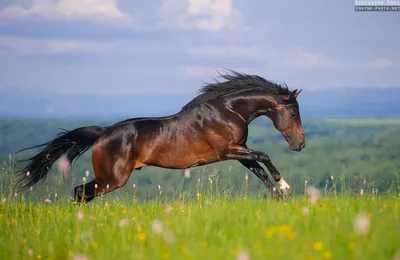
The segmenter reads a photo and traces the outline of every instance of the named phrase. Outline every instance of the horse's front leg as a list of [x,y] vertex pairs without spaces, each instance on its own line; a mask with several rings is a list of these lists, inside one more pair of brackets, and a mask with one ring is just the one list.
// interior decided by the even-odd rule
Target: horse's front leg
[[272,163],[268,155],[262,152],[253,150],[246,147],[238,146],[240,145],[237,145],[230,147],[225,159],[236,160],[253,160],[258,161],[264,164],[270,172],[276,182],[279,183],[281,192],[286,196],[291,195],[291,189],[290,187],[283,178],[279,172]]

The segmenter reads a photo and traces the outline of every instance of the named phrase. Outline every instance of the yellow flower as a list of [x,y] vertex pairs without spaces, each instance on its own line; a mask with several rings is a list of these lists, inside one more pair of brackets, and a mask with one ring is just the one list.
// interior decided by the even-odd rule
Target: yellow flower
[[272,238],[273,236],[276,232],[276,227],[274,226],[270,226],[272,227],[269,227],[265,233],[265,236],[268,238]]
[[163,258],[167,260],[168,259],[170,259],[169,253],[164,253]]
[[208,242],[207,241],[203,241],[202,244],[203,247],[207,247],[208,246]]
[[232,252],[234,256],[235,254],[235,257],[238,253],[238,249],[233,249]]
[[98,243],[96,241],[92,241],[91,244],[91,245],[93,248],[97,248],[98,247]]
[[323,259],[326,260],[330,260],[332,257],[332,253],[329,251],[325,251],[323,254]]
[[139,240],[139,241],[142,245],[144,243],[146,239],[146,235],[142,232],[140,232],[138,236]]
[[354,242],[349,242],[347,246],[349,250],[354,250],[356,246],[356,243]]
[[398,208],[398,204],[394,204],[394,208]]
[[246,202],[247,197],[245,196],[244,195],[243,200],[245,200]]
[[290,231],[287,235],[288,239],[292,240],[295,239],[296,235],[296,232],[292,231]]
[[27,244],[27,239],[23,239],[23,243],[26,244]]
[[312,254],[311,253],[307,253],[305,256],[305,259],[308,260],[313,260],[314,259]]
[[278,231],[279,233],[284,234],[288,234],[286,233],[291,232],[292,229],[291,228],[289,225],[283,224],[284,225],[280,225]]
[[370,213],[368,213],[368,218],[371,218],[372,216],[372,214]]
[[122,214],[124,214],[124,215],[128,212],[125,210],[126,209],[122,210]]
[[38,260],[42,259],[42,256],[41,255],[37,255],[36,258]]
[[316,241],[315,243],[314,241],[313,248],[315,251],[320,251],[322,250],[324,246],[323,247],[323,242],[319,241]]

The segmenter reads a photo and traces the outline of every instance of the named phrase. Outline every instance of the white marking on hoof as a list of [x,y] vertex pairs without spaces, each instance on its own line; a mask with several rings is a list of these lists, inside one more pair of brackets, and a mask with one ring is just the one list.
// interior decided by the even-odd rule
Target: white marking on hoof
[[282,177],[281,179],[278,183],[280,184],[280,189],[283,193],[283,194],[287,196],[291,194],[291,190],[290,187]]
[[290,189],[290,187],[282,177],[281,179],[278,183],[280,184],[280,188],[281,190]]

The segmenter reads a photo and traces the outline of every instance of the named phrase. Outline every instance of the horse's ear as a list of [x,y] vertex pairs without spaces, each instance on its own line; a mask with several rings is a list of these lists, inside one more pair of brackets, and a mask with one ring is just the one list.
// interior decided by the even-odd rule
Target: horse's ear
[[290,99],[294,99],[298,97],[298,96],[302,90],[301,88],[299,92],[296,88],[295,90],[291,92],[290,97]]

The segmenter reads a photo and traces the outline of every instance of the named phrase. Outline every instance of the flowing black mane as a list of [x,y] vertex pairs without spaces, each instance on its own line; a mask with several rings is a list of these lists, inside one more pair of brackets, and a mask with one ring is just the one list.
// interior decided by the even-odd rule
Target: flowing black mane
[[274,95],[277,99],[281,99],[281,95],[290,94],[290,91],[286,85],[287,84],[278,84],[267,80],[259,76],[255,75],[249,75],[231,70],[228,70],[232,73],[220,74],[220,76],[227,81],[222,82],[218,81],[217,79],[215,83],[208,83],[199,90],[199,95],[192,100],[183,107],[182,111],[193,107],[213,99],[218,98],[227,94],[237,93],[246,90],[262,90]]

